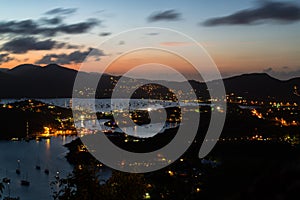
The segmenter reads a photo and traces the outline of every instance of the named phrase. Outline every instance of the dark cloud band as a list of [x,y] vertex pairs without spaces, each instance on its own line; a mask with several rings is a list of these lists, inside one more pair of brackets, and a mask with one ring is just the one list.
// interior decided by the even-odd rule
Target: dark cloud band
[[294,3],[288,2],[273,2],[268,1],[260,3],[258,7],[251,9],[242,10],[227,16],[209,19],[202,24],[206,26],[229,25],[250,25],[264,22],[269,21],[280,23],[291,23],[300,20],[300,7]]
[[178,12],[174,10],[165,10],[167,11],[163,11],[154,13],[148,17],[148,21],[150,22],[161,21],[176,21],[181,19],[181,13]]
[[55,8],[51,10],[50,10],[45,13],[47,15],[67,15],[75,13],[77,10],[76,8]]
[[102,37],[108,36],[112,34],[111,32],[103,32],[98,35],[100,36],[104,36]]
[[19,37],[21,38],[16,38],[3,44],[1,48],[2,51],[6,51],[12,53],[18,54],[25,53],[31,50],[47,50],[65,48],[69,49],[72,48],[79,48],[79,47],[75,45],[71,45],[53,40],[52,39],[44,40],[38,40],[37,38],[31,37]]
[[75,51],[69,54],[64,54],[66,53],[60,54],[48,54],[36,62],[36,64],[46,64],[55,63],[63,65],[66,64],[75,64],[83,62],[83,61],[89,54],[91,58],[92,57],[94,57],[96,60],[100,60],[100,57],[105,55],[103,51],[96,49],[90,48],[86,51]]
[[[41,20],[34,21],[34,20],[11,21],[0,21],[0,34],[18,34],[22,33],[24,35],[33,35],[54,36],[58,34],[58,33],[71,34],[78,34],[85,33],[94,27],[100,24],[100,21],[95,19],[89,19],[83,22],[76,23],[72,24],[62,24],[59,18],[55,18],[51,19],[48,19],[48,23],[45,24],[48,25],[51,23],[57,26],[46,26],[42,24],[40,24]],[[44,20],[46,19],[41,19]]]
[[5,53],[1,54],[0,55],[0,65],[3,63],[9,62],[10,61],[14,59],[15,58],[10,57],[9,54]]

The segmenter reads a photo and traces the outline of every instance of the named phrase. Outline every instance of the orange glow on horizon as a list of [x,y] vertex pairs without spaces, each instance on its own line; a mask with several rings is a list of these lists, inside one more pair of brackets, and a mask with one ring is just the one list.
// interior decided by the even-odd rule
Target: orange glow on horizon
[[137,66],[154,63],[152,64],[159,64],[168,66],[174,69],[183,74],[191,74],[195,73],[196,75],[196,71],[194,68],[189,62],[178,56],[165,51],[161,51],[149,49],[138,51],[137,51],[126,54],[120,57],[108,66],[106,73],[117,74],[123,74]]

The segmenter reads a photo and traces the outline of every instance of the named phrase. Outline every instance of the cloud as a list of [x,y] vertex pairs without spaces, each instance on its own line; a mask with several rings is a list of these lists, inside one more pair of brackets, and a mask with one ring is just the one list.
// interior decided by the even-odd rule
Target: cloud
[[75,64],[82,63],[87,57],[87,56],[95,58],[96,61],[100,60],[100,57],[105,56],[104,52],[98,49],[89,48],[87,51],[75,51],[69,54],[64,54],[66,53],[60,54],[48,54],[43,57],[34,64],[46,64],[55,63],[63,65],[66,64]]
[[75,13],[77,10],[76,8],[55,8],[51,10],[50,10],[44,13],[47,15],[67,15]]
[[149,16],[148,19],[149,22],[164,21],[176,21],[181,19],[181,13],[178,12],[174,10],[168,10],[164,11],[156,12]]
[[273,71],[273,68],[269,67],[269,68],[263,70],[264,73],[268,73]]
[[28,19],[29,20],[15,21],[0,21],[0,34],[14,34],[33,35],[54,36],[58,34],[58,33],[73,34],[78,34],[85,33],[94,27],[100,24],[102,22],[96,19],[89,19],[83,22],[80,22],[72,24],[60,24],[61,22],[58,25],[59,20],[58,18],[48,19],[48,24],[45,25],[49,25],[52,20],[52,25],[57,25],[55,26],[45,26],[40,24],[40,23],[42,19],[36,21]]
[[163,42],[159,44],[162,46],[170,46],[168,47],[173,46],[175,47],[176,46],[190,46],[194,44],[187,42]]
[[1,54],[0,55],[0,65],[3,63],[9,62],[10,61],[15,59],[11,57],[10,58],[9,54],[5,53]]
[[104,36],[102,37],[107,36],[108,36],[112,34],[111,32],[103,32],[98,35],[100,36]]
[[280,70],[275,70],[271,67],[267,68],[263,70],[264,73],[268,73],[271,76],[281,80],[286,80],[297,77],[300,77],[300,70],[293,70],[286,66],[284,66],[279,69]]
[[55,25],[62,24],[63,20],[63,18],[59,17],[56,17],[52,18],[41,18],[39,21],[44,24],[51,25]]
[[7,51],[13,53],[19,54],[21,53],[25,53],[30,50],[49,50],[53,49],[56,43],[55,41],[48,39],[49,40],[39,41],[35,38],[31,37],[25,37],[23,38],[17,38],[10,41],[4,44],[3,45],[1,49],[2,50]]
[[99,21],[95,19],[91,19],[87,21],[74,24],[65,25],[61,25],[55,28],[49,30],[48,33],[50,33],[50,35],[54,35],[58,32],[66,33],[69,34],[73,34],[84,33],[91,29],[93,27],[99,24]]
[[227,16],[209,19],[202,24],[206,26],[229,25],[250,25],[257,24],[270,21],[278,23],[290,23],[295,22],[300,20],[300,7],[294,3],[290,2],[280,2],[262,1],[256,8],[242,10]]
[[68,48],[66,49],[74,48],[78,48],[78,46],[74,45],[70,45],[65,43],[61,43],[50,39],[41,41],[36,38],[32,37],[19,37],[21,38],[16,38],[10,41],[3,44],[1,48],[2,51],[5,51],[17,54],[25,53],[31,50],[47,50],[63,48]]
[[147,33],[146,35],[153,36],[159,35],[159,33],[157,32],[149,32],[151,33]]
[[[64,43],[58,43],[60,44],[56,46],[56,48],[60,48],[73,49],[78,49],[84,47],[84,46],[75,45]],[[61,47],[59,46],[62,45]]]

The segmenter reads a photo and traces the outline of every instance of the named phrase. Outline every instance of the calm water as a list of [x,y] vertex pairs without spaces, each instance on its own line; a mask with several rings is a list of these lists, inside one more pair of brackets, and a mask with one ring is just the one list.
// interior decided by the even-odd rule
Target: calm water
[[[51,193],[50,182],[53,181],[57,171],[60,173],[60,177],[64,177],[72,171],[72,167],[66,160],[65,156],[68,151],[63,145],[76,138],[68,137],[54,137],[50,139],[39,141],[32,141],[28,142],[22,141],[0,141],[0,178],[7,177],[11,178],[11,183],[9,185],[11,196],[14,197],[19,196],[23,200],[31,200],[40,199],[46,200],[51,199]],[[28,181],[30,181],[30,187],[22,186],[20,183],[22,179],[26,178],[28,174]],[[17,160],[20,160],[21,175],[17,175],[15,171],[17,167]],[[4,196],[8,196],[9,190],[7,184],[4,192]],[[36,170],[34,166],[38,163],[41,167],[41,170]],[[48,176],[44,172],[45,167],[49,169],[50,172]]]
[[[149,108],[156,109],[164,107],[164,108],[177,106],[180,105],[180,107],[190,106],[194,106],[198,105],[203,106],[210,106],[210,104],[203,103],[179,102],[179,104],[176,102],[158,100],[136,99],[133,99],[129,102],[131,102],[131,109],[147,109]],[[89,110],[94,111],[94,107],[95,108],[97,112],[107,112],[111,111],[111,100],[109,99],[73,99],[76,100],[76,105],[86,109]],[[71,107],[72,102],[71,98],[50,98],[48,99],[36,99],[36,100],[49,104],[62,107],[69,108]],[[121,110],[127,108],[127,105],[125,99],[115,99],[114,101],[113,108]],[[0,99],[0,104],[5,104],[23,101],[27,99],[25,98],[21,99]],[[211,106],[216,106],[212,104]]]
[[[7,184],[3,196],[8,196],[10,190],[11,197],[15,197],[19,196],[22,200],[33,200],[37,199],[42,200],[50,200],[53,190],[51,190],[50,183],[55,179],[55,175],[59,172],[60,177],[65,177],[72,171],[72,167],[66,160],[65,156],[68,151],[63,145],[72,141],[76,137],[53,137],[50,139],[39,141],[32,141],[28,142],[22,141],[0,141],[0,178],[9,177],[11,181],[8,188]],[[145,137],[149,137],[153,136],[153,131],[156,135],[162,127],[162,124],[153,124],[149,125],[144,125],[143,134],[139,135],[141,127],[137,126],[133,127],[127,127],[124,131],[130,135]],[[63,107],[70,108],[70,99],[38,99],[44,102]],[[96,111],[111,111],[109,100],[97,100],[96,105]],[[150,106],[154,109],[162,107],[176,106],[176,103],[157,101]],[[149,105],[145,102],[140,100],[135,100],[133,103],[133,107],[149,109]],[[82,126],[91,130],[95,127],[95,121],[89,120],[82,122]],[[12,103],[13,102],[25,100],[26,99],[2,99],[0,104]],[[102,171],[102,179],[106,180],[111,176],[111,172],[109,169]],[[31,182],[29,187],[23,186],[20,183],[22,179],[26,179]],[[16,174],[17,161],[20,160],[21,172],[20,176]],[[90,107],[92,99],[82,103],[84,103],[83,107]],[[104,125],[105,120],[99,120],[100,125],[103,129],[107,129]],[[166,128],[174,127],[178,124],[166,124]],[[41,166],[41,170],[35,170],[36,163]],[[47,175],[44,172],[45,168],[49,169],[50,173],[51,174]],[[117,109],[123,109],[124,105],[120,104]]]
[[79,121],[76,123],[76,127],[83,128],[90,130],[94,130],[101,131],[109,130],[113,132],[117,131],[118,132],[123,132],[127,134],[128,135],[143,138],[147,138],[155,136],[156,134],[164,132],[167,129],[171,128],[175,128],[179,126],[179,123],[168,123],[170,122],[162,123],[153,123],[139,126],[139,125],[124,127],[120,128],[118,127],[114,130],[109,127],[104,125],[105,122],[110,121],[107,119],[102,119],[98,120],[99,124],[99,128],[96,124],[96,120],[91,120]]

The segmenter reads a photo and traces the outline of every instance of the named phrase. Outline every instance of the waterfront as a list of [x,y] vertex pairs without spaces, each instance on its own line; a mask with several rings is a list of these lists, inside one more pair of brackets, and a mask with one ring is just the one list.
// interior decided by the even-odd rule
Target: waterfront
[[[23,200],[41,199],[46,200],[51,199],[51,191],[50,184],[55,178],[58,171],[60,177],[64,177],[72,171],[73,167],[66,160],[65,156],[68,151],[63,145],[72,141],[75,137],[53,137],[49,139],[38,141],[32,140],[28,142],[24,141],[0,141],[0,179],[7,177],[11,179],[9,186],[5,183],[5,188],[3,196],[8,196],[10,191],[11,198],[19,196]],[[28,176],[28,181],[30,181],[30,186],[21,186],[20,181],[25,178]],[[21,175],[16,175],[17,160],[20,160],[20,167]],[[49,175],[43,172],[46,168],[49,169]],[[42,169],[38,170],[35,168],[38,163]]]
[[[77,107],[81,109],[85,109],[88,111],[94,111],[93,106],[95,106],[97,112],[110,112],[112,106],[114,110],[120,110],[127,109],[127,99],[114,99],[111,106],[111,99],[83,99],[61,98],[46,98],[42,99],[36,98],[29,98],[42,102],[46,104],[57,106],[65,108],[72,108],[72,100],[75,100]],[[200,106],[211,106],[209,105],[216,106],[213,104],[204,103],[194,102],[196,101],[188,102],[180,102],[178,103],[174,101],[162,100],[134,99],[130,99],[130,108],[135,109],[146,110],[150,108],[153,109],[165,108],[178,106],[182,107],[199,105]],[[0,99],[0,104],[9,104],[17,102],[21,102],[30,99],[26,98],[19,99]]]
[[[131,195],[136,195],[135,190],[128,192],[129,188],[136,188],[135,181],[140,180],[145,184],[147,193],[143,194],[143,189],[138,194],[142,198],[150,195],[152,199],[160,199],[167,196],[171,199],[182,199],[189,195],[192,199],[209,198],[213,195],[221,196],[242,195],[249,184],[256,188],[255,180],[265,176],[264,170],[271,171],[290,170],[289,162],[298,162],[299,148],[299,107],[297,102],[255,102],[248,104],[238,101],[233,101],[227,104],[227,119],[221,137],[208,140],[203,137],[210,118],[210,112],[224,113],[223,108],[215,105],[199,105],[199,109],[195,109],[192,102],[176,106],[176,102],[158,101],[147,105],[145,100],[134,99],[130,113],[126,112],[125,102],[111,109],[108,100],[97,100],[96,104],[98,113],[94,113],[91,100],[83,101],[81,106],[72,111],[67,104],[71,99],[54,99],[56,103],[50,103],[51,99],[24,100],[16,103],[2,102],[3,128],[2,133],[8,135],[0,144],[1,155],[0,159],[1,165],[0,178],[7,177],[11,179],[10,190],[12,198],[18,196],[22,199],[52,199],[53,192],[57,191],[64,192],[64,187],[75,189],[78,199],[82,199],[82,194],[88,199],[99,199],[115,190],[116,185],[121,187],[117,200],[125,194],[130,195],[126,199],[132,199]],[[104,132],[114,144],[125,150],[136,152],[151,152],[162,147],[170,142],[176,133],[176,127],[189,124],[180,120],[183,112],[190,112],[194,115],[202,114],[198,132],[189,149],[173,164],[159,171],[141,175],[143,179],[130,174],[119,173],[108,168],[92,157],[88,150],[92,150],[77,140],[70,144],[67,149],[63,145],[78,137]],[[204,160],[199,160],[198,156],[199,146],[206,142],[217,141],[217,145]],[[50,182],[54,180],[58,170],[61,180],[75,180],[75,187],[63,184],[59,187],[50,188]],[[162,123],[155,117],[150,120],[148,115],[162,112],[161,105],[166,107],[166,120]],[[22,118],[23,134],[17,138],[12,136],[19,132],[12,129],[17,126],[16,116]],[[116,120],[113,114],[129,117],[137,124],[133,125],[124,120]],[[27,172],[30,186],[26,187],[20,185],[21,180],[25,177]],[[16,175],[17,160],[21,160],[21,176]],[[69,165],[64,155],[70,150],[67,158],[75,167]],[[51,170],[48,177],[44,172],[45,166]],[[69,135],[69,130],[78,133],[77,137]],[[9,192],[7,186],[2,196],[7,197]],[[40,127],[40,132],[29,132],[36,127]],[[170,162],[166,157],[161,157],[161,162]],[[41,170],[34,169],[39,160]],[[34,140],[26,142],[29,138],[42,140],[38,142]],[[74,169],[69,178],[63,178]],[[127,182],[132,175],[133,181]],[[163,134],[152,134],[155,129],[154,133],[163,132]],[[112,199],[107,196],[102,199]],[[77,120],[73,119],[74,112]],[[119,123],[124,126],[120,129]],[[35,122],[43,122],[35,125]],[[132,163],[138,165],[144,163]],[[216,194],[215,190],[221,191]],[[102,176],[97,180],[98,175]]]

